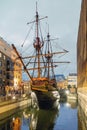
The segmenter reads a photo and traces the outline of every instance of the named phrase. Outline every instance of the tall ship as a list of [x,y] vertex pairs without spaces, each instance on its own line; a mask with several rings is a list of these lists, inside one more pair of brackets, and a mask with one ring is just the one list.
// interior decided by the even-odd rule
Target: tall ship
[[[58,62],[57,62],[53,60],[54,56],[54,55],[63,54],[67,53],[68,51],[64,49],[62,51],[54,52],[52,47],[53,47],[52,41],[55,40],[50,38],[49,30],[48,28],[48,33],[45,35],[47,35],[45,39],[44,39],[42,35],[40,22],[44,19],[48,17],[41,17],[40,19],[37,9],[37,3],[36,6],[36,11],[35,20],[31,22],[27,23],[28,24],[35,24],[35,36],[32,45],[28,46],[30,47],[33,46],[32,52],[34,52],[33,55],[30,55],[23,57],[23,55],[21,56],[14,45],[12,44],[13,47],[18,56],[18,57],[21,61],[23,65],[24,70],[25,70],[28,75],[30,79],[30,85],[31,89],[36,95],[39,107],[42,108],[51,108],[55,106],[59,101],[60,99],[60,97],[56,80],[55,74],[55,70],[54,70],[57,65],[54,65],[60,62]],[[27,63],[24,62],[25,59],[27,59]],[[68,63],[70,62],[65,62],[64,63]],[[62,63],[62,62],[59,63]]]

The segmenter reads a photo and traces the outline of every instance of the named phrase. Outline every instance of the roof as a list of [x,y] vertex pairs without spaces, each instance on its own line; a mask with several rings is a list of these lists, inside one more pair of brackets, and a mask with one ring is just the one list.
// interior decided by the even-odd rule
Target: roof
[[65,80],[65,76],[62,74],[58,74],[60,75],[55,75],[57,81],[61,81]]
[[77,73],[69,73],[69,76],[77,76]]

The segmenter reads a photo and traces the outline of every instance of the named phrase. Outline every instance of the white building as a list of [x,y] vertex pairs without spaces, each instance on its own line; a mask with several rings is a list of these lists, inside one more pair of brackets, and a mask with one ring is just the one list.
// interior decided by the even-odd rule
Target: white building
[[77,74],[75,73],[70,73],[68,77],[67,76],[68,86],[70,85],[72,87],[76,87],[77,89]]

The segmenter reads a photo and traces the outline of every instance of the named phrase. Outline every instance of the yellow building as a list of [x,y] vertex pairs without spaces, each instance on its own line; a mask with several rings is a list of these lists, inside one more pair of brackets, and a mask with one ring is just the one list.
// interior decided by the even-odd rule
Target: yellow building
[[62,74],[58,74],[57,76],[56,74],[56,79],[58,88],[61,89],[66,89],[68,84],[67,85],[67,80],[66,80],[64,75]]
[[57,84],[58,88],[61,89],[67,89],[68,83],[66,79],[62,81],[58,81]]
[[16,58],[18,57],[12,48],[11,52],[12,56],[11,54],[11,59],[14,65],[13,64],[14,68],[14,72],[13,70],[14,77],[13,81],[14,79],[14,87],[17,87],[21,85],[22,79],[22,65],[19,59]]

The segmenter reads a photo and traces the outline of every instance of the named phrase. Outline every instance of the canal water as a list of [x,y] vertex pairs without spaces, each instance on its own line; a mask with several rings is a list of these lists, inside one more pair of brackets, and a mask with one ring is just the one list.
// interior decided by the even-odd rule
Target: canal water
[[[58,109],[46,110],[40,109],[36,109],[30,108],[30,107],[20,111],[17,113],[16,113],[10,117],[1,121],[0,122],[0,130],[80,130],[78,128],[78,115],[77,106],[77,102],[73,101],[69,101],[65,103],[60,103],[58,107]],[[19,119],[19,125],[20,129],[18,128],[18,124],[17,124],[18,122],[17,121],[15,127],[14,125],[14,121],[15,119]],[[14,129],[12,128],[14,127]]]

